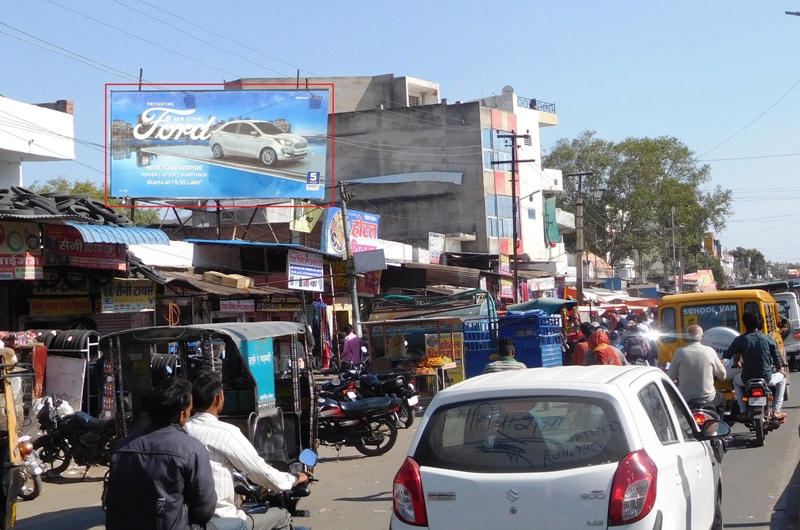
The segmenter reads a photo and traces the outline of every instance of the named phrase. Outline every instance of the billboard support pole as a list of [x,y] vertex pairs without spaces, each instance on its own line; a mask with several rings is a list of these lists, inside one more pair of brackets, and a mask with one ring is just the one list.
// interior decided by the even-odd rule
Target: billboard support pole
[[353,319],[353,325],[356,335],[361,337],[361,322],[354,263],[351,250],[350,235],[350,225],[347,210],[347,201],[349,197],[346,185],[346,181],[340,181],[341,208],[346,254],[347,274],[349,286]]
[[216,224],[217,240],[221,240],[221,217],[220,202],[218,199],[216,202]]

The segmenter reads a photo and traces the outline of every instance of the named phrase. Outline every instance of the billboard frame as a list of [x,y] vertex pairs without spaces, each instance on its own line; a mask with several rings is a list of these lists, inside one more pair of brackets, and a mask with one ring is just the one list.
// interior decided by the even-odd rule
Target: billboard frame
[[[109,183],[110,174],[109,159],[111,151],[110,142],[110,126],[109,119],[110,115],[111,93],[114,87],[124,87],[141,91],[143,87],[156,90],[163,90],[170,88],[177,90],[200,87],[206,87],[207,91],[215,88],[240,87],[281,87],[287,89],[298,89],[314,87],[328,88],[330,92],[330,139],[331,145],[330,154],[331,162],[330,189],[335,190],[335,88],[334,83],[226,83],[175,83],[131,82],[129,83],[104,83],[104,90],[104,185],[103,202],[108,207],[117,207],[109,203]],[[132,204],[124,207],[136,209],[151,209],[178,208],[172,205],[137,205],[135,201],[164,201],[170,199],[161,197],[132,198]],[[180,205],[180,209],[207,209],[212,207],[211,203],[216,202],[217,209],[221,208],[220,201],[238,200],[229,198],[220,198],[195,199],[208,202],[203,205]],[[239,206],[226,204],[225,209],[295,208],[295,205],[267,205],[259,206],[245,205]],[[332,191],[330,204],[299,206],[301,208],[329,208],[335,206],[334,193]],[[284,198],[264,197],[265,201]],[[239,198],[243,200],[252,200],[252,198]],[[294,198],[286,197],[287,202]]]

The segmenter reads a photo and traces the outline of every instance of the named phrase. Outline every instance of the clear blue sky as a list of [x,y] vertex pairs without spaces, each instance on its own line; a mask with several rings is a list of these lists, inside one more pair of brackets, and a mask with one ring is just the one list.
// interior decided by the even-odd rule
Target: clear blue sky
[[[585,129],[596,130],[601,138],[617,141],[629,136],[675,136],[712,167],[713,183],[734,190],[733,213],[721,238],[724,246],[759,248],[769,260],[800,262],[800,181],[797,168],[800,158],[800,85],[800,48],[800,17],[784,16],[784,10],[800,11],[800,0],[772,2],[716,1],[615,1],[591,2],[560,0],[517,2],[387,2],[308,0],[304,2],[174,0],[167,2],[128,0],[30,0],[4,3],[0,23],[0,95],[30,103],[69,99],[75,103],[76,162],[25,164],[26,183],[62,176],[102,181],[104,83],[133,81],[143,67],[145,80],[157,83],[217,83],[242,77],[295,76],[299,67],[302,77],[385,74],[408,75],[441,83],[443,98],[458,99],[457,71],[460,67],[460,96],[464,101],[499,92],[508,84],[520,95],[555,103],[560,126],[543,130],[542,139],[545,152],[558,138],[572,138]],[[75,53],[95,67],[64,57]]]

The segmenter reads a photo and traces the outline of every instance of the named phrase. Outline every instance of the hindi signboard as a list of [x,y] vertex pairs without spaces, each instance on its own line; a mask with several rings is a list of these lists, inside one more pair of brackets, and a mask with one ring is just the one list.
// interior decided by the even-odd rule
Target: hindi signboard
[[295,250],[288,250],[287,265],[288,289],[305,290],[319,292],[323,292],[324,288],[324,274],[323,269],[324,265],[323,258],[321,255]]
[[38,224],[26,223],[2,222],[0,226],[0,280],[27,280],[42,279],[42,257],[40,248],[39,229]]
[[431,264],[441,264],[441,256],[445,249],[445,235],[437,233],[429,232],[428,250],[429,252]]
[[325,190],[328,127],[329,85],[302,88],[260,89],[252,85],[246,90],[111,90],[110,95],[110,129],[111,154],[109,196],[116,197],[187,199],[306,198],[323,199]]
[[220,311],[225,312],[254,312],[256,308],[255,305],[255,301],[251,299],[236,299],[234,300],[220,300]]
[[48,316],[75,315],[92,313],[92,306],[90,297],[71,297],[69,298],[32,298],[29,302],[30,307],[29,316]]
[[147,280],[133,280],[115,279],[102,287],[101,313],[135,313],[155,310],[155,283]]
[[256,300],[255,309],[256,311],[267,312],[294,312],[302,310],[302,303],[301,299],[294,297],[273,295],[273,296],[267,298],[267,297]]
[[64,266],[122,271],[127,271],[127,252],[125,244],[111,243],[86,243],[78,230],[72,226],[52,225],[46,225],[44,229],[44,266]]
[[[348,210],[348,217],[350,225],[351,249],[353,253],[377,249],[379,246],[373,242],[378,239],[380,215],[370,213]],[[344,227],[342,213],[340,207],[328,208],[324,215],[324,222],[322,232],[322,251],[328,254],[341,255],[345,253]]]

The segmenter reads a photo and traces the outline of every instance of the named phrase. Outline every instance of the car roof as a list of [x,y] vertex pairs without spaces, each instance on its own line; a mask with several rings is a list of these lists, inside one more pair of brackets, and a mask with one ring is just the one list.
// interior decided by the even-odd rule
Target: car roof
[[623,388],[629,386],[632,382],[648,373],[664,374],[659,368],[642,366],[622,366],[601,365],[597,366],[568,366],[548,368],[536,368],[487,374],[468,379],[441,392],[451,398],[456,397],[458,394],[492,392],[502,393],[510,390],[543,389],[584,388],[595,386],[595,390],[600,390],[600,387],[609,385]]

